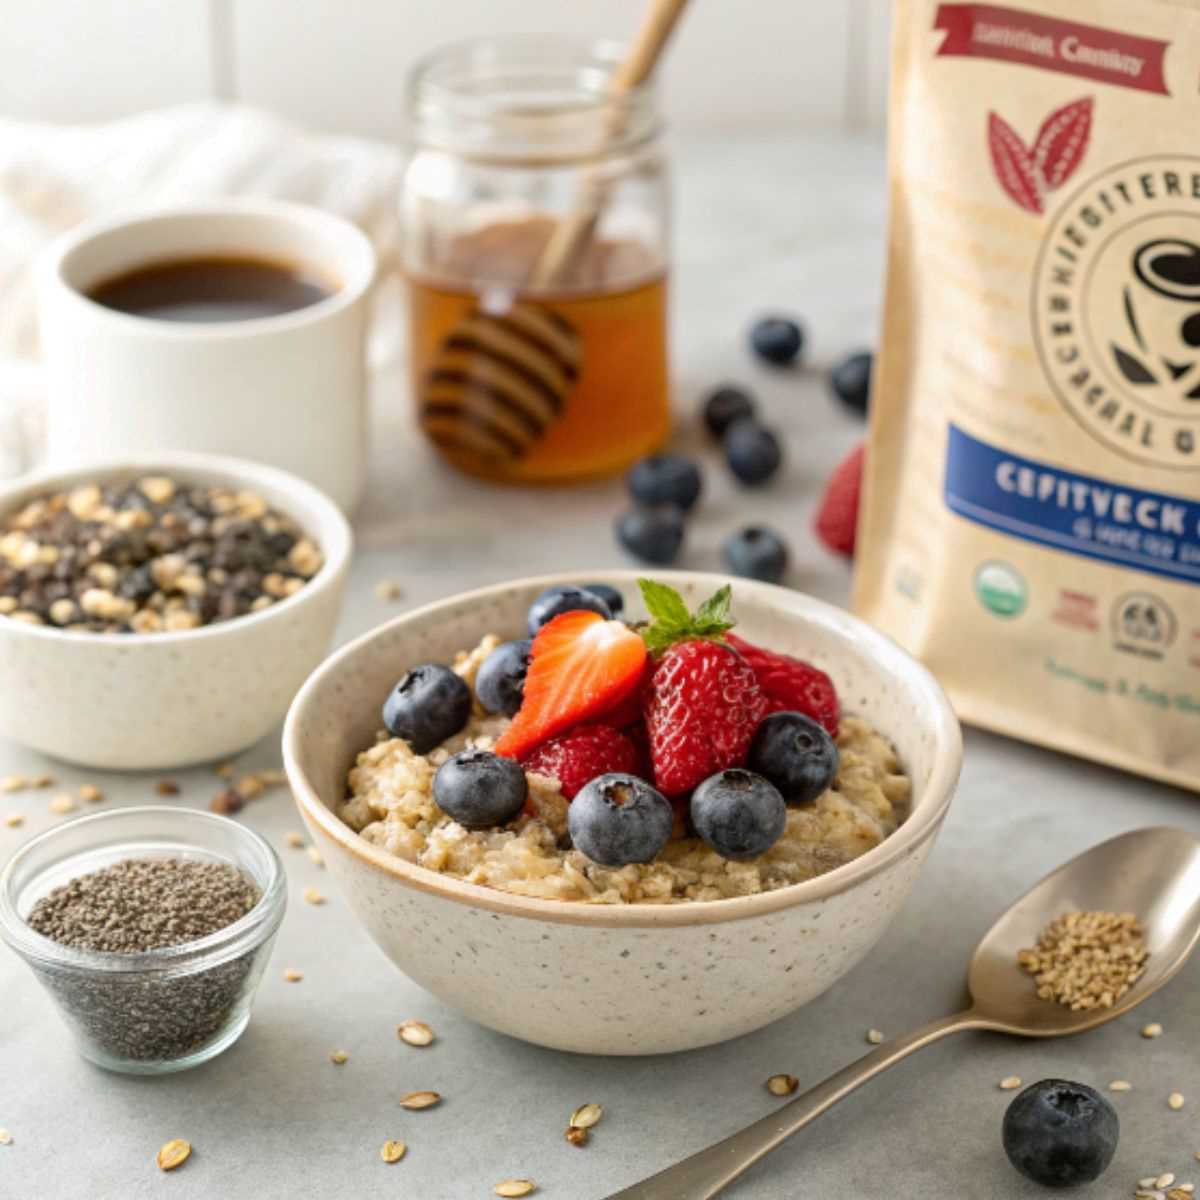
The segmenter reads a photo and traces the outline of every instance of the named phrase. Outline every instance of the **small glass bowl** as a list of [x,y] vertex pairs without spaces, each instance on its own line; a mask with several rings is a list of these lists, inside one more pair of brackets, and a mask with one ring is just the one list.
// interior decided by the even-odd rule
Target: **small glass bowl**
[[[286,878],[280,858],[261,836],[226,817],[181,807],[143,806],[109,811],[72,820],[28,841],[0,871],[0,936],[26,960],[59,1008],[84,1057],[104,1068],[125,1073],[156,1074],[183,1070],[209,1060],[234,1043],[248,1024],[253,998],[286,907]],[[34,931],[24,920],[35,903],[53,888],[126,858],[173,857],[234,865],[256,883],[262,894],[254,908],[238,921],[206,937],[176,946],[132,954],[88,951],[64,946]]]

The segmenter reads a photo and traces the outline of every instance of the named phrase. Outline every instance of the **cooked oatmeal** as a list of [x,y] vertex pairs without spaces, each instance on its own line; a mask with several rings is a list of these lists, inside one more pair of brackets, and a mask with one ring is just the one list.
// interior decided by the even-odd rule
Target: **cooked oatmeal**
[[[832,787],[810,804],[788,810],[786,832],[764,855],[750,862],[730,862],[695,837],[677,837],[653,862],[614,868],[600,866],[565,844],[568,804],[554,778],[530,773],[527,811],[505,828],[469,831],[443,814],[432,798],[434,774],[449,757],[466,748],[490,749],[510,723],[507,717],[486,714],[478,704],[465,729],[425,756],[414,754],[405,741],[385,736],[359,756],[349,775],[349,798],[338,811],[342,819],[370,842],[414,864],[473,883],[537,898],[605,903],[706,901],[756,894],[812,879],[862,855],[891,835],[907,814],[912,788],[889,742],[860,717],[843,717],[837,741],[841,765]],[[502,639],[489,635],[473,651],[460,653],[453,667],[472,687],[480,665]]]

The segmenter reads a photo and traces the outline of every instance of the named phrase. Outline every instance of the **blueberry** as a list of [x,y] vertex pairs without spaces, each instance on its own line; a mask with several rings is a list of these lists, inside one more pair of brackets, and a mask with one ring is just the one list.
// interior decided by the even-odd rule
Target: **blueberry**
[[783,458],[782,447],[776,434],[751,418],[742,418],[731,425],[725,434],[723,445],[726,460],[733,474],[743,483],[753,485],[764,483],[774,475],[780,466]]
[[873,365],[873,354],[864,351],[850,354],[835,365],[830,372],[829,381],[833,392],[847,407],[860,414],[865,415],[868,409],[871,373]]
[[685,526],[683,514],[673,504],[651,508],[636,507],[621,515],[616,522],[616,535],[621,545],[634,556],[647,562],[665,566],[677,558],[684,540]]
[[624,609],[624,598],[622,593],[613,586],[603,583],[590,583],[583,586],[584,590],[600,597],[608,607],[613,618],[619,617]]
[[785,573],[789,558],[788,547],[779,535],[769,528],[762,526],[748,526],[730,535],[722,544],[722,556],[725,564],[732,573],[739,576],[774,583],[779,582]]
[[752,418],[756,416],[756,404],[750,393],[734,385],[723,385],[710,393],[704,401],[703,410],[703,419],[708,430],[715,439],[720,440],[730,425],[742,418]]
[[752,348],[759,357],[772,364],[781,366],[791,364],[801,352],[804,341],[804,331],[796,321],[779,316],[769,316],[756,321],[751,329],[750,337]]
[[469,749],[452,756],[438,770],[433,781],[433,797],[438,806],[449,816],[467,829],[485,829],[503,825],[514,819],[521,811],[527,798],[527,781],[524,771],[518,762],[481,749]]
[[531,604],[528,614],[528,629],[531,636],[554,617],[566,612],[583,610],[597,612],[609,620],[612,615],[602,598],[595,594],[575,585],[558,585],[545,589]]
[[669,841],[674,823],[674,813],[670,802],[649,784],[634,775],[609,773],[591,780],[574,797],[568,811],[568,828],[573,845],[591,860],[604,866],[615,867],[652,861]]
[[1002,1135],[1004,1149],[1012,1165],[1027,1178],[1048,1187],[1068,1187],[1096,1180],[1110,1166],[1119,1140],[1119,1120],[1111,1104],[1090,1086],[1049,1078],[1027,1087],[1011,1102],[1004,1117]]
[[801,805],[814,800],[829,787],[838,771],[839,755],[833,740],[824,728],[806,715],[796,712],[776,712],[762,721],[752,741],[746,764],[748,769],[762,775],[778,788],[788,805]]
[[780,839],[786,826],[786,805],[780,791],[763,777],[746,770],[734,768],[726,770],[704,780],[695,790],[690,801],[691,820],[699,837],[721,856],[736,861],[747,861],[763,854]]
[[461,731],[470,716],[472,701],[471,691],[463,679],[447,667],[437,664],[423,664],[412,669],[403,676],[389,695],[383,707],[383,723],[392,735],[408,742],[414,754],[426,754],[448,738]]
[[490,712],[513,716],[521,706],[525,679],[528,668],[531,649],[531,640],[521,640],[502,643],[485,659],[477,674],[475,686],[476,695],[483,707]]
[[626,479],[628,490],[635,501],[646,506],[673,504],[686,512],[694,506],[702,489],[702,478],[698,467],[689,458],[674,454],[661,454],[647,457],[636,463],[629,472]]

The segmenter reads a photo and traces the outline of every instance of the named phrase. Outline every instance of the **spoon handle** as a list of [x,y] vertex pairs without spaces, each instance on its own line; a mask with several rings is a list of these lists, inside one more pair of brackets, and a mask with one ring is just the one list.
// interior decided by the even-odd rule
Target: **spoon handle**
[[606,1200],[709,1200],[781,1143],[865,1083],[914,1052],[950,1034],[982,1026],[972,1011],[968,1011],[939,1019],[899,1039],[885,1043],[779,1109],[737,1133],[643,1181],[610,1196]]

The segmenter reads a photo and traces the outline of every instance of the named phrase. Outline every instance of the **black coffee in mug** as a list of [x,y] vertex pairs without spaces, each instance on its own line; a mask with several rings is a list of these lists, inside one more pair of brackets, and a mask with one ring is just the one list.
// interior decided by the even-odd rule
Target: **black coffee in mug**
[[215,256],[160,261],[130,270],[93,286],[87,293],[91,300],[116,311],[160,320],[189,323],[232,322],[280,315],[308,307],[329,297],[336,289],[304,268],[285,263],[247,257]]

